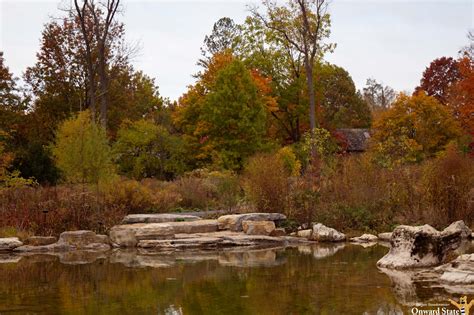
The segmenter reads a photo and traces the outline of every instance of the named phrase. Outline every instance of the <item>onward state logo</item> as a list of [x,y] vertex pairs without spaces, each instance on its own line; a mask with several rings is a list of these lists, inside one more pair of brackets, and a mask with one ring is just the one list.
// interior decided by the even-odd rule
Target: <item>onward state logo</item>
[[439,307],[435,309],[425,310],[427,309],[419,309],[415,307],[411,309],[412,315],[471,315],[470,311],[474,304],[474,300],[471,300],[470,303],[467,303],[467,296],[465,296],[460,298],[459,303],[451,299],[448,301],[458,309],[449,309],[445,307]]
[[469,304],[467,302],[467,296],[465,296],[460,298],[460,303],[458,303],[450,299],[449,300],[450,302],[460,310],[460,314],[463,315],[470,315],[470,310],[473,305],[474,305],[474,300],[471,300]]

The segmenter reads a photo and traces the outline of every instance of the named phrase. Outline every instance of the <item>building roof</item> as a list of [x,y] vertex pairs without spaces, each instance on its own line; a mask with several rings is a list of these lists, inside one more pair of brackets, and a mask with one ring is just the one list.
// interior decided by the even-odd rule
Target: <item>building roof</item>
[[342,129],[337,129],[336,132],[342,139],[345,145],[345,151],[350,152],[361,152],[366,151],[368,145],[368,141],[370,138],[370,134],[369,129],[355,128],[344,128]]

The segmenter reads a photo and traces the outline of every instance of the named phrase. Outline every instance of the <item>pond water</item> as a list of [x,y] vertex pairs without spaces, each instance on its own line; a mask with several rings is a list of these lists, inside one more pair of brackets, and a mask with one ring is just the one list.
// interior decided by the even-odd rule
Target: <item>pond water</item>
[[0,256],[0,297],[0,314],[225,314],[410,314],[414,303],[435,303],[447,304],[447,298],[457,299],[463,293],[463,287],[457,290],[433,285],[428,282],[418,283],[410,278],[410,274],[384,273],[376,268],[376,263],[389,249],[379,245],[365,248],[358,245],[340,244],[329,246],[302,246],[291,248],[240,249],[236,250],[165,253],[141,253],[121,250],[105,254],[89,253],[74,253],[50,255],[17,256],[4,254]]

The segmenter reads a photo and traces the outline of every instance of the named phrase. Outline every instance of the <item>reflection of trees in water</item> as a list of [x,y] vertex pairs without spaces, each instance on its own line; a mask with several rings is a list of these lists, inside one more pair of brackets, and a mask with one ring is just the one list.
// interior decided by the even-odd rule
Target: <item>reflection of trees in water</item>
[[[112,313],[153,313],[186,314],[193,313],[246,314],[317,313],[361,314],[367,311],[376,313],[379,308],[397,304],[391,292],[389,279],[375,268],[375,263],[387,250],[378,246],[365,249],[356,246],[348,245],[333,252],[325,247],[315,248],[311,255],[301,254],[297,248],[264,250],[233,250],[225,252],[180,252],[164,254],[115,251],[108,259],[100,258],[87,265],[66,265],[59,263],[59,258],[42,256],[24,257],[19,263],[0,265],[0,313],[7,307],[19,306],[26,300],[32,312],[45,312],[49,314],[66,313]],[[150,265],[168,262],[165,268],[134,268],[142,263]],[[322,248],[324,252],[331,252],[332,256],[321,257]]]

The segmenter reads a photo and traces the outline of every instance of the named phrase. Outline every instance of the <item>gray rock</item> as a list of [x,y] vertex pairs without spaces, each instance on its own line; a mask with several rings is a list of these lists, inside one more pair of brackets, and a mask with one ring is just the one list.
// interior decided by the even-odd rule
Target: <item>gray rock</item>
[[0,251],[10,251],[14,249],[23,245],[23,243],[16,237],[10,237],[6,238],[0,238]]
[[461,220],[459,221],[454,222],[447,227],[441,232],[445,235],[451,235],[459,232],[462,239],[467,239],[471,236],[472,232],[470,228],[464,223],[465,222]]
[[392,232],[387,232],[385,233],[379,233],[378,236],[379,240],[382,241],[386,242],[390,242],[392,236]]
[[345,241],[346,237],[345,234],[341,233],[336,230],[332,228],[327,227],[320,223],[316,223],[318,224],[313,225],[312,236],[311,234],[311,239],[320,242],[338,242]]
[[201,220],[201,218],[197,216],[191,215],[178,214],[168,213],[161,214],[132,214],[128,215],[122,220],[122,224],[148,223],[160,223],[175,222],[190,221],[194,221]]
[[275,223],[272,221],[250,221],[244,220],[246,221],[242,221],[243,232],[249,235],[270,235],[275,229]]
[[37,246],[41,246],[48,245],[55,243],[57,240],[57,238],[53,236],[32,236],[25,240],[25,245]]
[[443,263],[451,252],[460,246],[462,240],[463,230],[452,226],[442,232],[440,232],[428,225],[420,226],[402,226],[397,227],[393,232],[391,240],[391,247],[389,253],[379,260],[377,265],[384,268],[397,269],[435,266]]
[[378,237],[374,235],[370,234],[364,234],[358,237],[354,237],[350,239],[352,241],[350,242],[363,243],[372,243],[377,241],[378,239]]
[[273,221],[277,223],[286,220],[286,216],[282,214],[278,213],[248,213],[244,214],[239,214],[225,215],[218,218],[219,229],[223,230],[227,229],[233,231],[243,231],[242,222],[245,221]]

